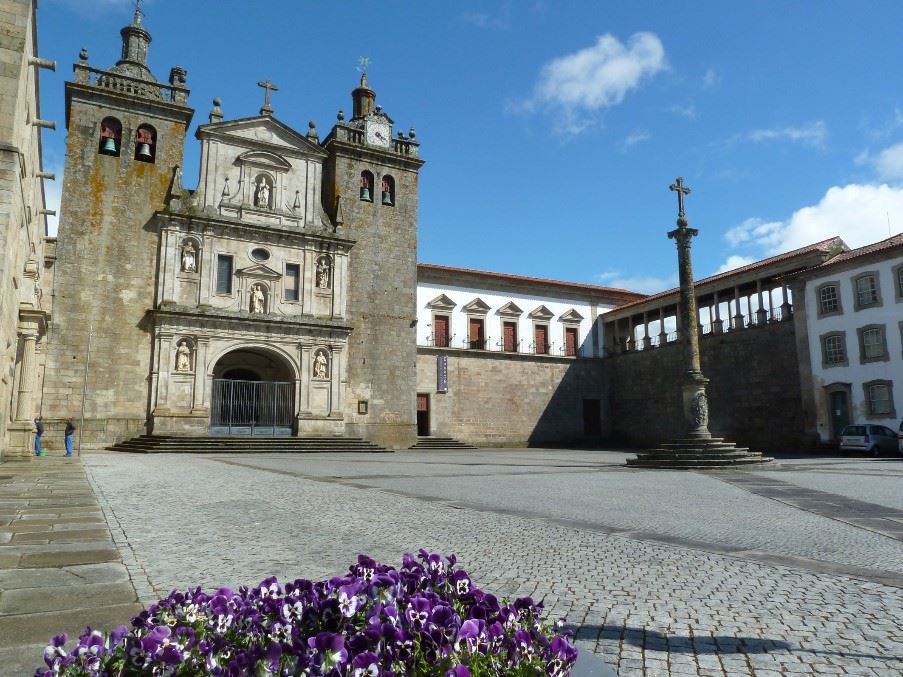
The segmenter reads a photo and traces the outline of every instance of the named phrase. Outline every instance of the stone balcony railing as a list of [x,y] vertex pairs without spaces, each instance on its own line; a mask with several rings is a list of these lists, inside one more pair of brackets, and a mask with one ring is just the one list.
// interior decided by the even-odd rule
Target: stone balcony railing
[[[358,145],[365,145],[365,135],[362,129],[337,124],[330,133],[327,139],[331,138],[341,142]],[[399,137],[391,140],[390,148],[395,154],[406,157],[415,158],[419,158],[419,143],[411,138],[403,138]]]
[[172,83],[168,84],[137,78],[123,74],[92,67],[82,63],[75,63],[73,69],[75,74],[74,81],[79,84],[88,85],[123,94],[156,100],[179,105],[186,105],[190,89],[184,86]]

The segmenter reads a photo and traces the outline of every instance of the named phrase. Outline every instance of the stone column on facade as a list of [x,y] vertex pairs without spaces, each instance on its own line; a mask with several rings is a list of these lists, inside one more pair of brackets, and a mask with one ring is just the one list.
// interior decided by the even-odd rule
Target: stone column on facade
[[196,341],[193,364],[194,374],[193,394],[192,403],[192,413],[201,413],[207,409],[204,405],[207,385],[205,376],[207,371],[207,357],[209,346],[209,339],[205,338],[198,338]]
[[344,318],[346,315],[346,284],[347,256],[338,254],[334,257],[333,268],[333,283],[332,287],[333,299],[333,318]]
[[712,329],[713,333],[720,333],[723,331],[723,327],[720,314],[720,302],[719,297],[717,289],[714,293],[714,318],[713,325]]
[[215,255],[212,247],[204,247],[202,243],[197,259],[198,263],[199,279],[199,300],[211,299],[211,285],[213,282],[213,277],[217,272],[217,267],[214,259]]
[[767,323],[768,314],[764,307],[763,300],[763,292],[761,279],[757,279],[757,288],[758,306],[756,316],[756,321],[759,325]]
[[644,331],[643,346],[643,350],[651,348],[651,338],[649,334],[649,325],[648,316],[646,310],[643,313],[643,321]]
[[157,410],[169,411],[169,405],[168,400],[170,376],[172,369],[172,341],[173,335],[168,333],[160,333],[159,338],[160,354],[158,384]]
[[774,318],[773,295],[773,288],[770,284],[768,287],[768,311],[769,317],[773,322]]
[[310,372],[311,366],[311,355],[314,344],[304,342],[299,345],[300,353],[299,360],[300,378],[299,387],[298,412],[302,415],[311,413],[310,398],[310,394],[311,376]]
[[331,350],[330,379],[330,408],[329,415],[332,417],[337,416],[341,417],[343,410],[343,404],[341,396],[341,385],[342,351],[341,347],[333,346]]
[[163,303],[175,303],[176,299],[176,288],[178,272],[181,270],[181,260],[178,267],[173,267],[173,242],[176,238],[176,234],[168,228],[163,230],[164,236],[164,241],[161,253],[163,257],[161,274],[163,278],[162,280],[163,294]]
[[781,284],[782,298],[781,310],[782,316],[782,322],[791,319],[792,313],[792,306],[789,299],[788,292],[788,288],[786,284]]
[[306,248],[304,251],[302,277],[302,314],[313,314],[313,296],[316,283],[315,277],[316,273],[316,252]]
[[741,298],[739,286],[734,286],[734,300],[735,306],[732,325],[734,329],[744,329],[744,318],[742,310]]
[[665,327],[664,306],[659,306],[659,346],[661,347],[667,343],[667,333]]
[[23,342],[22,358],[19,364],[18,385],[16,408],[16,420],[25,421],[31,420],[36,412],[32,412],[32,397],[34,380],[35,352],[37,337],[36,333],[28,332],[21,335]]

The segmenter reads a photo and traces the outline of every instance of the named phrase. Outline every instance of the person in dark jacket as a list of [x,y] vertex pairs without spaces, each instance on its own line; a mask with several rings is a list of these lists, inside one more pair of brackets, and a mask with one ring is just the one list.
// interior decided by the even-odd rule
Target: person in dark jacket
[[38,415],[34,420],[35,430],[34,451],[36,456],[41,456],[41,439],[44,432],[44,426],[42,416]]
[[66,457],[71,457],[73,452],[73,440],[76,427],[71,417],[69,417],[66,424],[64,440],[65,440]]

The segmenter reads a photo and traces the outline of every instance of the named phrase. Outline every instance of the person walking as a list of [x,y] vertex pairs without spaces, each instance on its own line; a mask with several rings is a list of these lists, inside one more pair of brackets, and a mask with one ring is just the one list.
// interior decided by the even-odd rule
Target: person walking
[[71,417],[69,417],[66,424],[64,440],[65,440],[66,457],[71,457],[73,452],[73,440],[76,427]]
[[44,426],[42,416],[39,414],[34,420],[35,430],[34,451],[36,456],[42,456],[41,447],[41,440],[44,433]]

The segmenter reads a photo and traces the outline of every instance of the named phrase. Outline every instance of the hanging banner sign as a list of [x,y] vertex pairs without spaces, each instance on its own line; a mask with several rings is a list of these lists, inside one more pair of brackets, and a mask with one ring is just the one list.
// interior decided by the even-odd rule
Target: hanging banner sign
[[437,392],[442,393],[448,393],[448,359],[447,355],[439,355],[437,358]]

